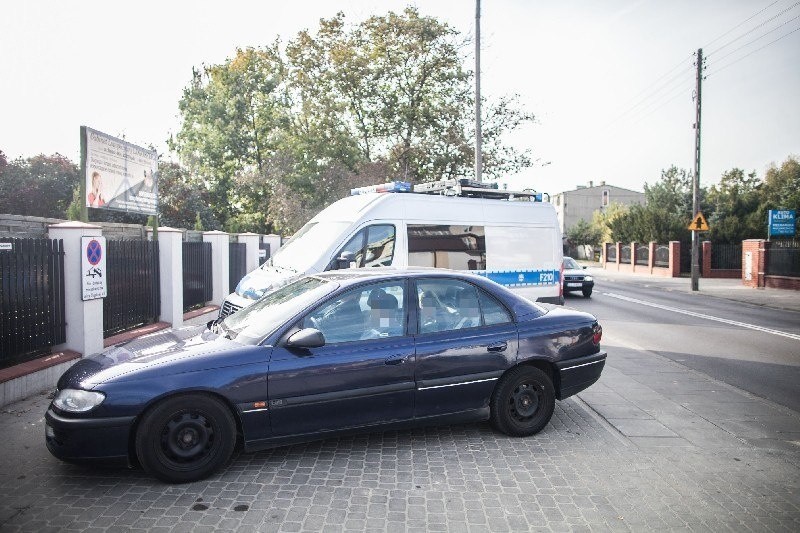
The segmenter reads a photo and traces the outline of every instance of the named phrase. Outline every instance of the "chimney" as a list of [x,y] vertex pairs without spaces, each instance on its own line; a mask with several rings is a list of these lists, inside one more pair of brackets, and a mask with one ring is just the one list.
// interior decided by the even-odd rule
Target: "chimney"
[[605,186],[606,184],[606,183],[604,180],[600,182],[600,186]]
[[589,182],[589,188],[593,187],[593,182],[591,179]]

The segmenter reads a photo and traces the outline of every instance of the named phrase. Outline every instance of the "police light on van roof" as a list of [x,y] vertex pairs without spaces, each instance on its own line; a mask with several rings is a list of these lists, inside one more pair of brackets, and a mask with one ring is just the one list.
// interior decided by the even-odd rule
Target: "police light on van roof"
[[350,192],[351,196],[356,195],[371,193],[400,192],[411,192],[411,185],[409,182],[399,181],[394,181],[386,183],[354,188]]

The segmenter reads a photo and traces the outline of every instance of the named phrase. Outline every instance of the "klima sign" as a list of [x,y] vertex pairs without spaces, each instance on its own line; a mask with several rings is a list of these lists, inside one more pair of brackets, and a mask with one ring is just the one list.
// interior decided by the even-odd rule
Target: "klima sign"
[[768,219],[768,234],[771,236],[795,236],[796,218],[796,214],[795,210],[769,210]]

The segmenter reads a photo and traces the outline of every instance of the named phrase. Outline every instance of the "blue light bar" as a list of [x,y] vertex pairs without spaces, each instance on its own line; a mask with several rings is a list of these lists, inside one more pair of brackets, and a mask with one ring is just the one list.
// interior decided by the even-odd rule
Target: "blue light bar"
[[410,182],[396,181],[391,182],[355,188],[351,189],[350,194],[353,195],[357,195],[371,193],[400,192],[411,192],[411,186]]

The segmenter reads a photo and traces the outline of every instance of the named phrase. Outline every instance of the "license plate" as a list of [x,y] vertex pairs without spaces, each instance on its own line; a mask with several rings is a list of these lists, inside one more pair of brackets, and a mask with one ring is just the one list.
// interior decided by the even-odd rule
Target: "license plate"
[[568,283],[567,286],[570,287],[582,287],[582,283]]

